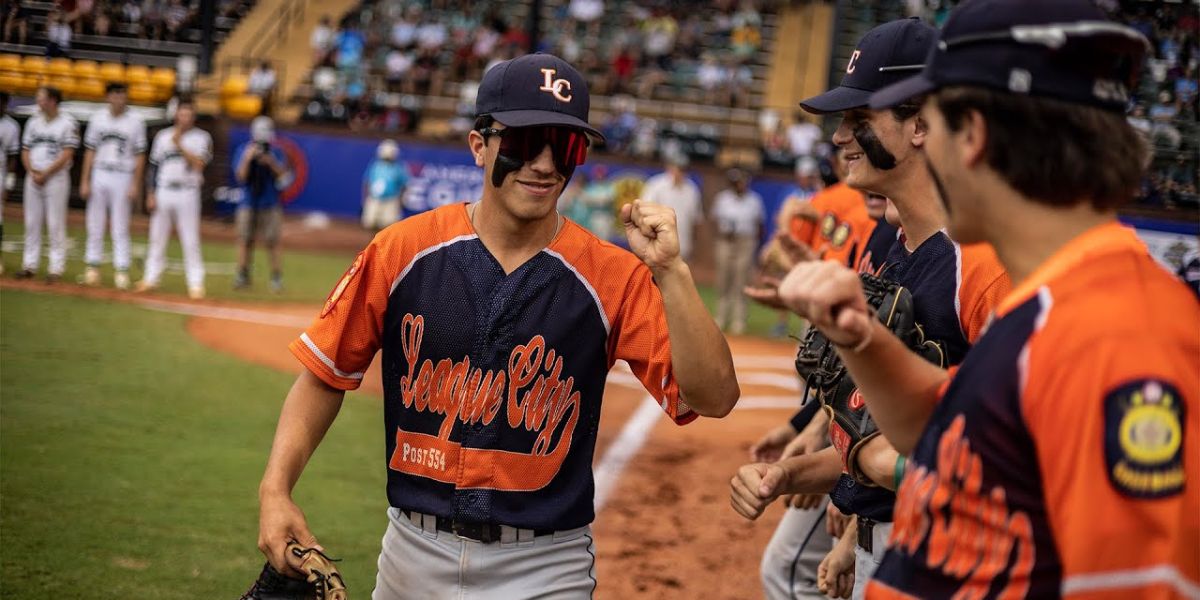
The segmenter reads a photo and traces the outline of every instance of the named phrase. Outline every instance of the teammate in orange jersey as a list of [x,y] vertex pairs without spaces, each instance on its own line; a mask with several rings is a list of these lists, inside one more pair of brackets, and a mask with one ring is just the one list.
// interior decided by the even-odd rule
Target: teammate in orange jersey
[[[842,120],[832,139],[848,162],[846,181],[849,187],[876,192],[890,198],[889,219],[901,226],[905,235],[895,238],[881,261],[872,251],[872,271],[911,290],[916,318],[928,338],[941,346],[948,365],[958,364],[979,335],[994,307],[1009,288],[1009,281],[993,251],[985,245],[964,247],[952,242],[942,230],[948,221],[921,153],[926,131],[915,104],[874,111],[865,106],[872,92],[903,79],[906,73],[917,72],[936,41],[936,29],[916,19],[901,19],[873,28],[859,43],[840,86],[800,104],[811,112],[841,112]],[[877,436],[851,459],[832,448],[771,463],[757,462],[741,467],[731,482],[731,503],[738,513],[754,519],[777,495],[787,493],[830,493],[833,504],[843,513],[857,516],[850,541],[856,597],[860,597],[867,579],[881,560],[893,517],[895,471],[902,459],[883,437]],[[776,290],[769,288],[747,290],[754,297],[771,302]],[[809,265],[825,265],[850,273],[858,272],[835,261],[812,261]],[[827,414],[819,412],[806,428],[829,425]],[[865,473],[870,481],[843,474],[843,469]],[[795,520],[790,510],[780,525],[791,525]],[[777,556],[776,537],[765,556]],[[792,527],[793,540],[798,534],[802,527]],[[792,424],[799,431],[802,418]]]
[[872,106],[887,107],[926,94],[921,116],[929,128],[924,151],[950,214],[949,233],[961,242],[990,241],[1014,280],[1014,290],[1000,305],[996,318],[953,377],[914,358],[867,314],[858,281],[853,275],[800,265],[782,284],[781,297],[807,315],[836,345],[885,436],[912,459],[898,492],[895,527],[886,556],[867,592],[873,598],[1195,598],[1200,597],[1200,434],[1200,306],[1185,285],[1155,262],[1133,231],[1116,222],[1116,209],[1132,197],[1144,172],[1146,148],[1123,115],[1147,42],[1136,30],[1107,21],[1103,12],[1088,0],[974,0],[952,12],[921,75],[873,95]]
[[589,102],[586,83],[574,68],[555,56],[533,53],[490,68],[478,91],[476,128],[468,136],[469,148],[486,176],[482,198],[476,203],[449,205],[396,223],[378,234],[334,289],[318,319],[290,348],[306,368],[285,401],[260,492],[260,548],[277,569],[296,569],[283,552],[289,537],[309,546],[317,542],[290,491],[337,413],[345,391],[357,387],[376,352],[382,348],[388,513],[374,597],[378,599],[453,597],[500,599],[530,596],[588,597],[595,589],[593,545],[589,525],[594,517],[592,464],[606,375],[615,361],[624,359],[669,417],[681,425],[701,416],[727,415],[739,396],[730,350],[702,302],[680,253],[673,212],[656,204],[636,202],[621,211],[633,254],[599,239],[556,213],[557,198],[587,152],[588,136],[600,136],[587,122]]
[[864,193],[846,185],[846,165],[841,148],[834,152],[834,168],[840,181],[819,191],[810,198],[807,210],[799,211],[791,216],[788,231],[793,239],[811,248],[817,260],[832,260],[846,265],[858,241],[868,239],[876,224],[866,208]]

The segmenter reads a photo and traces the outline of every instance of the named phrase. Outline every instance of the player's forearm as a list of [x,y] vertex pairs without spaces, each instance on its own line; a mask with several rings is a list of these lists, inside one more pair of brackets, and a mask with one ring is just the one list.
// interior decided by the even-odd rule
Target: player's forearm
[[884,436],[880,435],[868,442],[858,453],[856,457],[857,466],[861,473],[878,485],[894,491],[898,488],[896,465],[899,454]]
[[781,494],[822,494],[829,493],[835,486],[842,472],[842,463],[836,449],[831,446],[815,453],[786,458],[778,463],[785,470],[785,481],[779,490]]
[[23,149],[20,154],[20,160],[22,165],[27,173],[31,173],[35,171],[32,166],[30,160],[30,154],[27,149]]
[[681,260],[676,260],[673,266],[655,271],[654,277],[663,297],[671,347],[672,368],[685,400],[699,414],[712,417],[722,417],[728,414],[737,402],[740,392],[728,343],[709,314],[697,291],[688,266]]
[[238,165],[235,174],[238,183],[244,184],[247,183],[249,175],[249,167],[252,159],[249,157],[249,153],[246,153]]
[[289,495],[308,461],[338,414],[345,392],[331,388],[306,369],[297,379],[283,404],[271,451],[259,491],[260,496],[280,494]]
[[939,388],[949,379],[947,372],[913,353],[878,321],[872,320],[871,342],[859,353],[848,349],[838,349],[839,354],[862,395],[873,418],[888,441],[898,452],[910,453],[924,429],[937,401]]
[[91,170],[93,166],[95,153],[93,149],[85,149],[81,170],[80,183],[90,183]]
[[135,190],[140,186],[144,179],[147,161],[146,160],[146,155],[144,154],[138,154],[135,160],[134,173],[132,181],[132,184]]
[[66,148],[60,155],[44,172],[48,176],[55,174],[64,168],[70,165],[74,158],[74,149],[70,148]]

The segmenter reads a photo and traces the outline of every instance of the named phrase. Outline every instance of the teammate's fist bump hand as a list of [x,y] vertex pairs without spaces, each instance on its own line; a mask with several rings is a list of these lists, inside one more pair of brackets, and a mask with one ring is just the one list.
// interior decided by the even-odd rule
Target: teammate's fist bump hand
[[754,463],[742,466],[731,480],[731,505],[736,512],[747,519],[754,520],[779,496],[784,486],[786,474],[783,468],[776,464]]
[[836,345],[855,348],[870,336],[871,318],[858,273],[834,261],[814,261],[801,263],[792,269],[779,285],[778,293],[781,300],[788,308],[809,321]]
[[632,252],[654,271],[664,270],[676,266],[681,260],[675,212],[671,208],[651,202],[637,200],[621,207],[621,217]]

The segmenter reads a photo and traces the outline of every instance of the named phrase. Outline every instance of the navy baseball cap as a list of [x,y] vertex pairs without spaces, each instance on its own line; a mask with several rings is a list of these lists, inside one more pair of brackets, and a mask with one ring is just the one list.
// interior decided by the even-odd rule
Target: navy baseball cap
[[605,139],[600,132],[588,124],[590,102],[587,84],[581,74],[567,62],[550,54],[536,53],[526,55],[497,64],[487,71],[477,91],[476,116],[489,115],[506,126],[519,127],[542,125],[558,125],[579,128],[598,140]]
[[1150,43],[1134,29],[1110,21],[1102,10],[1089,0],[968,0],[951,13],[921,73],[878,92],[871,97],[870,106],[875,109],[885,108],[950,85],[972,85],[1033,96],[1053,98],[1123,112],[1129,100],[1130,90]]
[[834,113],[867,106],[872,93],[911,76],[922,68],[937,38],[937,30],[917,17],[888,22],[873,28],[860,40],[847,65],[846,72],[838,86],[822,94],[802,101],[799,105],[806,111],[817,114]]

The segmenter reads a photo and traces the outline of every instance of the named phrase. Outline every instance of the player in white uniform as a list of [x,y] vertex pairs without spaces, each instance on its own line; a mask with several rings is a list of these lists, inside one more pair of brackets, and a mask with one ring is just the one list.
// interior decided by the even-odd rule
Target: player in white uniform
[[173,219],[183,251],[189,298],[198,299],[203,298],[205,273],[201,255],[199,225],[203,169],[212,157],[212,139],[208,132],[195,127],[195,109],[190,100],[181,100],[176,110],[175,125],[159,131],[152,142],[149,159],[153,169],[151,190],[147,196],[147,206],[152,212],[149,234],[149,247],[145,272],[136,289],[140,292],[157,288],[165,267],[165,253]]
[[127,109],[127,87],[120,83],[109,83],[106,91],[109,107],[94,114],[87,125],[83,141],[85,150],[78,194],[87,201],[87,239],[85,260],[87,268],[80,282],[92,286],[100,284],[99,266],[102,259],[106,219],[109,220],[113,248],[114,284],[119,289],[129,288],[130,242],[129,223],[132,205],[139,197],[145,167],[146,129],[143,119]]
[[[0,91],[0,240],[2,240],[3,230],[3,208],[7,190],[7,175],[13,171],[15,159],[20,150],[20,126],[12,117],[7,114],[8,94]],[[3,262],[0,262],[0,275],[4,272]]]
[[41,246],[41,232],[44,220],[50,240],[50,249],[47,282],[52,283],[60,279],[66,264],[66,215],[70,185],[70,170],[79,140],[77,125],[74,119],[58,110],[62,93],[56,88],[45,86],[37,91],[36,100],[40,112],[28,120],[23,134],[21,159],[26,170],[23,199],[25,228],[23,270],[17,275],[21,278],[32,278],[39,267]]

